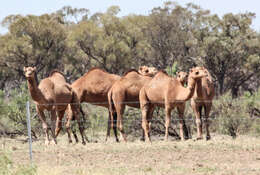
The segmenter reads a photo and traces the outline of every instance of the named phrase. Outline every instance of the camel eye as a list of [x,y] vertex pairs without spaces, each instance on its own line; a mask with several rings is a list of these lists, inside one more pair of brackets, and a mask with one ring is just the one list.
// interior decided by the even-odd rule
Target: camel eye
[[194,73],[197,75],[200,73],[198,72]]
[[148,73],[148,70],[144,71],[147,73]]

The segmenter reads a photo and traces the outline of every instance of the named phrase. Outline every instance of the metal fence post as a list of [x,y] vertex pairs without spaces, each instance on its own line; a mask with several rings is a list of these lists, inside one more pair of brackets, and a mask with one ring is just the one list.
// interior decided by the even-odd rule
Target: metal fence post
[[31,129],[30,114],[30,105],[29,101],[27,101],[26,106],[27,116],[26,114],[27,118],[27,127],[28,131],[29,143],[29,152],[31,164],[32,162],[32,144]]

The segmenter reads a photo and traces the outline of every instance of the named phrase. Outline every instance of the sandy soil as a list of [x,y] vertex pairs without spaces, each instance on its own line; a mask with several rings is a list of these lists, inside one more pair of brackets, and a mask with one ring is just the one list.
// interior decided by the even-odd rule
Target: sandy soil
[[[107,142],[101,141],[97,143],[88,143],[84,146],[81,144],[68,144],[65,135],[58,139],[58,145],[45,146],[43,140],[37,141],[33,143],[33,162],[37,167],[38,174],[43,175],[55,175],[94,174],[101,175],[106,174],[110,175],[133,174],[195,174],[221,174],[225,175],[234,174],[256,175],[260,174],[260,138],[245,136],[240,136],[236,139],[227,136],[217,135],[212,135],[212,140],[208,141],[203,140],[197,141],[193,140],[181,141],[169,141],[167,142],[155,140],[151,143],[144,143],[138,140],[126,143],[115,143],[113,137]],[[0,151],[9,154],[11,159],[17,164],[29,164],[28,144],[21,141],[24,138],[10,139],[0,139],[1,147]]]

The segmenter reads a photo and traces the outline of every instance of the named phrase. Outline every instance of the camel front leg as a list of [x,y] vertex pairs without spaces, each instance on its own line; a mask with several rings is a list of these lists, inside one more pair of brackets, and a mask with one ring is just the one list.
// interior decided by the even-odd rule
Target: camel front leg
[[170,122],[171,116],[171,108],[167,107],[165,109],[166,116],[165,121],[165,139],[163,140],[168,141],[168,135]]
[[55,135],[55,137],[56,139],[59,134],[62,126],[62,119],[64,115],[65,111],[65,110],[61,111],[58,111],[58,116],[56,122]]
[[187,139],[188,139],[188,132],[185,122],[184,118],[185,104],[181,106],[178,106],[177,108],[179,115],[179,120],[180,132],[181,140],[183,141]]
[[39,117],[42,123],[42,127],[44,131],[45,135],[45,145],[49,145],[50,141],[48,131],[49,127],[48,129],[48,124],[47,124],[45,116],[43,111],[39,109],[38,105],[36,108],[37,112],[39,115]]
[[195,114],[196,119],[197,133],[197,140],[203,139],[202,134],[202,128],[201,113],[201,107],[199,107],[196,103],[192,101],[192,104],[191,105],[193,110]]
[[52,143],[52,144],[56,145],[57,144],[55,131],[56,129],[55,124],[57,126],[56,122],[57,123],[60,121],[59,116],[57,119],[56,110],[52,110],[51,113],[51,133],[53,138]]
[[210,140],[211,136],[210,137],[209,126],[209,120],[208,122],[209,115],[212,105],[212,103],[210,103],[204,106],[205,108],[205,121],[206,135],[206,140]]

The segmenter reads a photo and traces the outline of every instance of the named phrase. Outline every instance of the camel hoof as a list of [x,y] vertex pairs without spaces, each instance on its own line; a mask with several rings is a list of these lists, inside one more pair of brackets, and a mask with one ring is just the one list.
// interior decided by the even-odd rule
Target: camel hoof
[[197,137],[196,140],[202,140],[204,138],[202,137]]
[[206,136],[206,141],[210,140],[211,138],[211,136]]
[[83,140],[82,145],[86,145],[86,142],[84,141]]
[[144,141],[143,142],[146,140],[142,137],[141,136],[140,141]]
[[46,140],[45,143],[46,146],[49,146],[50,145],[50,141]]
[[51,145],[57,145],[57,141],[56,140],[52,140],[51,143]]

